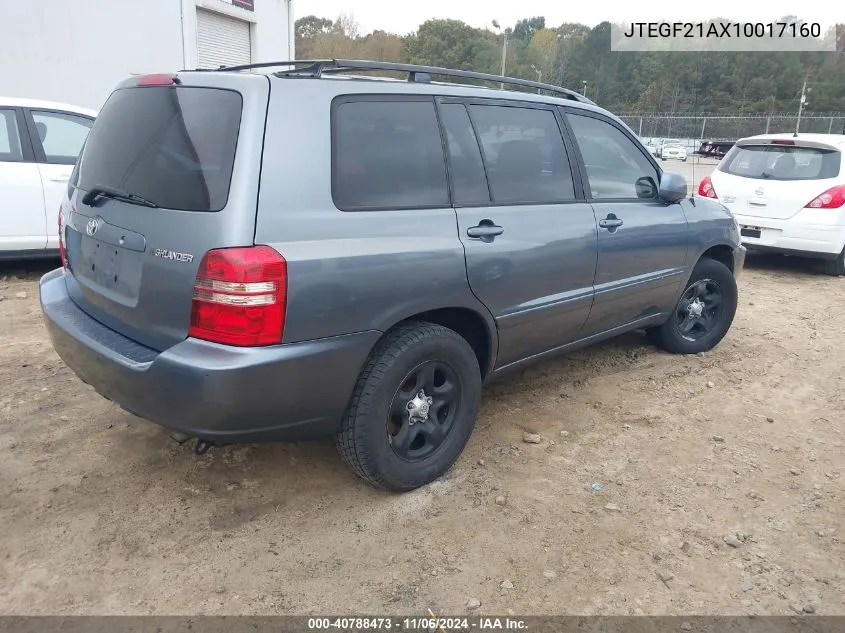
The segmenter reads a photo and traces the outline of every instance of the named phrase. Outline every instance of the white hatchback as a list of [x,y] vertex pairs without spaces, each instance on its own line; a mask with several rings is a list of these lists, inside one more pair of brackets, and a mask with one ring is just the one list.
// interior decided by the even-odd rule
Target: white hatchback
[[95,111],[61,103],[0,97],[0,258],[24,258],[58,254],[58,209],[65,193],[74,165],[97,114]]
[[739,225],[743,244],[750,250],[779,252],[823,259],[827,274],[845,275],[845,167],[841,155],[845,147],[845,135],[812,134],[788,135],[757,135],[740,139],[729,151],[712,174],[701,181],[698,191],[699,196],[717,199],[730,209]]

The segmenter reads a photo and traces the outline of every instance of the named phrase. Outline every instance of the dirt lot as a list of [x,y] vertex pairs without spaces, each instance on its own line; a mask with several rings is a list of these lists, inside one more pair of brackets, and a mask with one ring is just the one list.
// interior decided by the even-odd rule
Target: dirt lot
[[[637,334],[535,368],[519,378],[487,388],[478,426],[463,457],[444,480],[400,497],[372,490],[348,472],[330,445],[246,446],[216,449],[202,458],[170,441],[163,430],[120,411],[81,384],[53,353],[39,318],[36,281],[43,268],[0,270],[0,460],[0,613],[59,614],[425,613],[465,613],[468,598],[481,600],[479,613],[556,614],[786,614],[795,609],[845,615],[843,384],[842,346],[845,341],[845,281],[818,275],[816,265],[794,260],[752,258],[741,282],[741,303],[733,329],[719,348],[704,356],[677,357],[657,352]],[[540,445],[522,443],[526,429],[543,435]]]

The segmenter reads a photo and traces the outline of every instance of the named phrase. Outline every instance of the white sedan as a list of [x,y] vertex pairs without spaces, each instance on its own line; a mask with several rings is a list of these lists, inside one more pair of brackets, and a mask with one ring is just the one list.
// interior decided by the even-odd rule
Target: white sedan
[[78,155],[97,114],[91,110],[61,103],[0,97],[0,212],[0,258],[22,258],[58,255],[58,210]]
[[661,155],[662,160],[674,159],[683,161],[687,161],[687,150],[682,144],[671,144],[662,146]]
[[845,145],[845,135],[812,134],[788,135],[759,135],[741,139],[731,148],[714,172],[699,183],[698,195],[719,200],[732,212],[739,226],[743,244],[750,250],[779,252],[823,259],[827,274],[845,276],[845,167],[842,156]]

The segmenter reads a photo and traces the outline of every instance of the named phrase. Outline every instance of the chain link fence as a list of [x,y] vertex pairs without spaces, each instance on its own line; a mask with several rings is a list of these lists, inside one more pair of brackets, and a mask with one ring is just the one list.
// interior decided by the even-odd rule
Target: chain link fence
[[[624,114],[620,116],[641,138],[654,139],[671,138],[686,139],[697,142],[704,140],[736,140],[743,137],[772,133],[790,133],[796,131],[797,113],[781,114],[764,115],[716,115]],[[806,113],[801,116],[799,132],[845,134],[845,113]]]

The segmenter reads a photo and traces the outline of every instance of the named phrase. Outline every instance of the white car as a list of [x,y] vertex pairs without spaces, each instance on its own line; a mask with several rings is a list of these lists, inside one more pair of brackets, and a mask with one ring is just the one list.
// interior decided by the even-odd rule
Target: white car
[[845,276],[845,162],[843,158],[845,135],[813,134],[783,135],[763,135],[740,139],[729,151],[714,172],[702,180],[697,195],[719,200],[732,212],[739,226],[743,244],[750,250],[779,252],[823,259],[827,274]]
[[683,161],[687,161],[687,151],[685,147],[679,143],[677,144],[663,144],[661,151],[661,160],[675,159]]
[[650,154],[656,157],[658,156],[658,147],[656,143],[652,140],[648,140],[640,139]]
[[58,209],[66,190],[74,165],[96,116],[96,111],[61,103],[0,97],[0,258],[22,258],[58,255]]
[[657,156],[664,159],[664,152],[666,148],[672,146],[683,147],[683,142],[679,139],[665,139],[659,143]]

